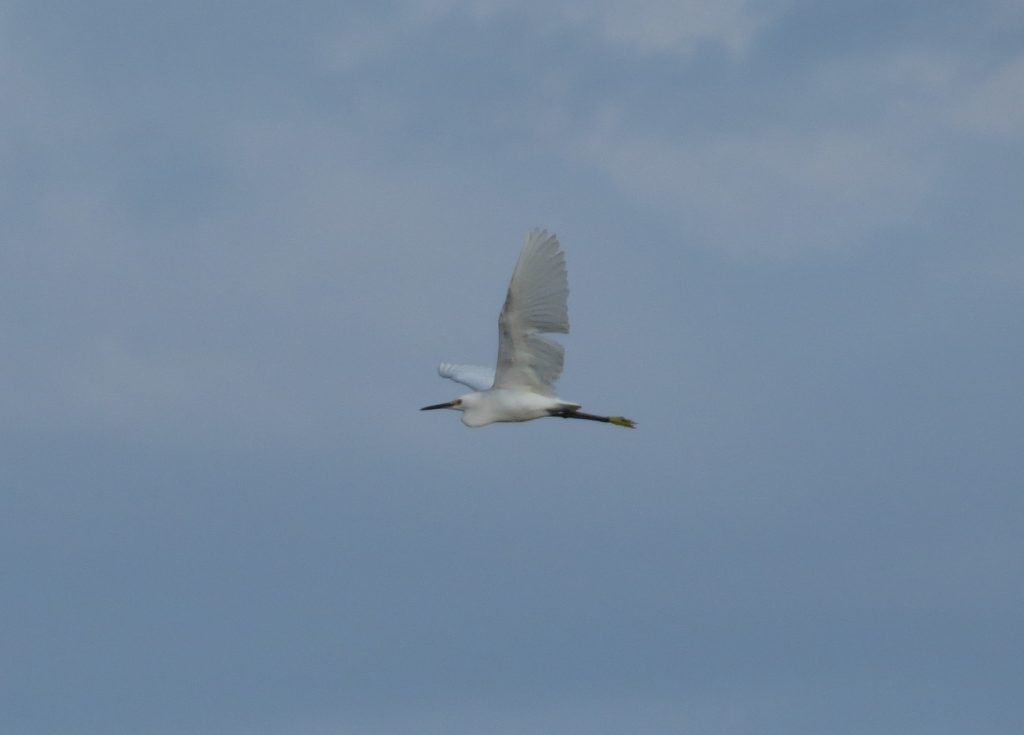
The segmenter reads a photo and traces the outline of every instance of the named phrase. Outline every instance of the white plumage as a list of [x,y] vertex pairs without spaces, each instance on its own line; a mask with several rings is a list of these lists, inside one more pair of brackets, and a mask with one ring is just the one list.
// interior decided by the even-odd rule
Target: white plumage
[[489,389],[493,386],[495,375],[495,369],[486,367],[473,365],[464,365],[442,362],[438,368],[439,375],[478,391],[484,391]]
[[452,408],[463,412],[463,423],[469,426],[480,426],[496,422],[521,421],[550,416],[586,419],[633,427],[634,422],[619,416],[597,416],[579,412],[580,405],[559,399],[555,396],[554,384],[563,372],[564,348],[558,343],[541,335],[548,333],[568,333],[568,282],[565,258],[556,236],[543,230],[532,230],[527,236],[511,279],[499,320],[499,344],[497,364],[494,370],[485,367],[442,362],[438,369],[439,375],[472,388],[474,392],[453,401],[425,407],[421,410]]
[[494,386],[500,388],[523,388],[545,395],[554,396],[554,383],[563,372],[564,348],[559,344],[542,336],[541,333],[569,333],[567,300],[569,291],[565,258],[556,237],[541,230],[534,230],[528,235],[514,271],[499,320],[499,348]]

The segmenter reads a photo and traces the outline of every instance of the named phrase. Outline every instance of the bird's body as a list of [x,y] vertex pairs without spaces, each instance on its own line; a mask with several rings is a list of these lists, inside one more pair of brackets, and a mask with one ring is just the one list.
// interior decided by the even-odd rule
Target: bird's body
[[442,363],[438,369],[440,375],[473,388],[473,392],[452,401],[425,407],[421,411],[447,408],[463,411],[462,421],[466,426],[477,427],[498,422],[518,422],[552,416],[599,421],[634,428],[634,422],[619,416],[598,416],[579,412],[580,404],[561,400],[554,395],[554,383],[562,372],[565,351],[560,344],[542,336],[543,333],[569,333],[567,302],[568,283],[564,257],[556,237],[542,230],[533,230],[528,234],[511,280],[499,321],[499,345],[497,367],[493,370],[485,367]]
[[477,427],[497,422],[519,422],[556,415],[561,411],[580,409],[579,405],[529,391],[506,388],[494,388],[484,391],[478,391],[462,396],[460,400],[463,410],[462,422],[468,426]]

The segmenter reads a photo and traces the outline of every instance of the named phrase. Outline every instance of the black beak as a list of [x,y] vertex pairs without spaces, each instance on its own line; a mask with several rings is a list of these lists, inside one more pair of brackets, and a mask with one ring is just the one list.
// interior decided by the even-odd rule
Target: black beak
[[444,403],[427,406],[420,409],[421,411],[451,408],[457,401],[450,401]]

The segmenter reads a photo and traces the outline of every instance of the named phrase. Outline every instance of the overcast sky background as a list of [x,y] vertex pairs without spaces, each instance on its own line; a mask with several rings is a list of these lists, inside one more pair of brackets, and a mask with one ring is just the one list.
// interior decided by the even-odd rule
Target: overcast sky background
[[[1018,0],[817,2],[806,0],[290,2],[13,1],[0,6],[0,726],[4,733],[201,735],[397,733],[999,734],[1024,731],[1024,7]],[[497,316],[524,235],[537,225],[558,233],[568,256],[572,329],[559,394],[597,413],[625,413],[639,430],[553,420],[468,430],[455,414],[416,411],[464,392],[435,374],[438,361],[493,362]]]

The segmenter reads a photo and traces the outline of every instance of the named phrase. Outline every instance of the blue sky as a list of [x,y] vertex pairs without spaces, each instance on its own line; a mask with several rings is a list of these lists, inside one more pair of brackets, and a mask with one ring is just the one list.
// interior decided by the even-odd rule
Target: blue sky
[[[918,734],[1017,732],[1024,726],[1024,497],[1024,341],[1024,6],[1014,1],[825,3],[777,0],[593,2],[37,2],[8,2],[0,12],[0,334],[0,560],[0,730],[21,733],[638,733]],[[537,225],[557,232],[568,255],[572,326],[559,394],[594,411],[635,417],[637,432],[584,422],[541,421],[468,430],[452,415],[416,411],[462,392],[434,374],[438,361],[489,363],[496,352],[496,317],[524,234]]]

